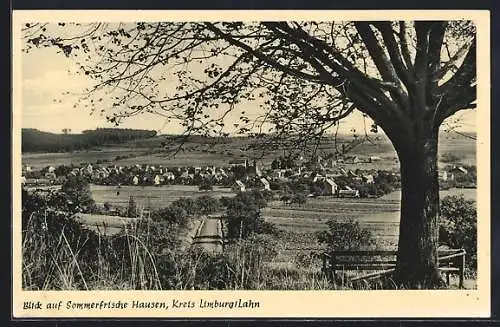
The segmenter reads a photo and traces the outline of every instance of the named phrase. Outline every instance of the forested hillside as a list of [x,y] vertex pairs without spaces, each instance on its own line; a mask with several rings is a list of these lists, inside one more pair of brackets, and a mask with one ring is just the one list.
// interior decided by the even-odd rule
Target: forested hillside
[[107,128],[98,128],[94,130],[86,130],[79,134],[59,134],[40,131],[36,129],[22,129],[22,152],[64,152],[78,150],[89,149],[96,146],[112,144],[119,144],[138,139],[150,138],[156,136],[157,132],[153,130],[127,129]]

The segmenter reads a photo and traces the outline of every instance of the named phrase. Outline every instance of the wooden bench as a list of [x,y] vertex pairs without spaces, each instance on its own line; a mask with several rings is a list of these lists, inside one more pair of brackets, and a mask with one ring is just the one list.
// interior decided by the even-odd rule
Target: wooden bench
[[[353,281],[375,278],[393,272],[396,266],[396,261],[397,251],[373,250],[375,251],[336,251],[322,254],[323,264],[323,272],[334,277],[336,272],[341,271],[343,272],[352,270],[361,271],[378,271],[351,279]],[[445,274],[447,284],[450,285],[450,274],[458,274],[459,278],[459,287],[463,289],[464,283],[465,250],[461,249],[440,249],[438,252],[438,260],[439,270]]]

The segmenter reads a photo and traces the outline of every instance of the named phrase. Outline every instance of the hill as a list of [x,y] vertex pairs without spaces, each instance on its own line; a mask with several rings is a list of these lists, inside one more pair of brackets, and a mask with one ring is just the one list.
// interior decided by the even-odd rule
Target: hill
[[132,140],[148,138],[156,136],[156,131],[133,129],[98,128],[94,130],[86,130],[79,134],[61,134],[46,132],[35,129],[22,129],[21,133],[22,141],[22,152],[66,152],[78,150],[87,150],[97,146],[119,144],[121,144]]
[[[90,143],[83,143],[81,151],[62,152],[64,140],[74,138],[73,142],[80,141],[77,135],[54,134],[32,130],[23,134],[27,139],[22,141],[28,144],[37,143],[37,149],[43,148],[48,149],[56,143],[55,150],[47,150],[36,153],[23,153],[23,163],[38,167],[43,167],[48,165],[73,164],[88,162],[104,161],[121,165],[148,164],[171,166],[182,166],[227,165],[231,160],[247,158],[251,160],[255,159],[265,165],[269,165],[275,158],[288,154],[292,149],[285,147],[279,147],[275,149],[269,147],[251,148],[252,139],[245,137],[229,137],[219,138],[194,135],[181,139],[175,135],[159,135],[128,140],[121,143],[102,142],[103,145],[87,147]],[[343,144],[349,148],[349,155],[354,155],[364,158],[368,156],[378,156],[384,160],[377,163],[377,167],[390,169],[400,165],[394,160],[396,154],[390,141],[383,135],[359,142],[353,142],[353,137],[349,135],[339,135],[336,141],[333,137],[327,137],[318,146],[317,153],[324,156],[334,153],[336,149],[342,149]],[[476,158],[476,141],[459,135],[445,134],[440,137],[439,151],[440,159],[446,156],[467,165],[474,165]],[[50,140],[47,145],[40,142],[45,140]],[[182,150],[178,149],[182,143]],[[312,154],[305,152],[306,156]]]

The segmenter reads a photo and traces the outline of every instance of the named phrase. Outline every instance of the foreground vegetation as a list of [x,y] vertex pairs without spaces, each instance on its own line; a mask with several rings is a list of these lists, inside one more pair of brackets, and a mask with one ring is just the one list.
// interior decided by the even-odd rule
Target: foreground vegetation
[[[372,249],[384,246],[372,232],[354,221],[338,219],[328,221],[326,230],[315,233],[299,233],[281,230],[264,219],[262,214],[272,197],[269,192],[251,191],[220,199],[204,196],[196,199],[182,198],[163,208],[153,211],[150,220],[131,220],[120,233],[111,235],[88,228],[73,218],[75,213],[91,211],[95,204],[85,183],[67,183],[61,192],[53,192],[43,195],[23,192],[22,226],[23,288],[29,290],[153,289],[253,289],[257,290],[288,289],[376,289],[401,288],[389,278],[355,284],[343,279],[330,280],[321,270],[321,261],[319,256],[322,251]],[[476,261],[476,214],[474,201],[469,201],[460,197],[452,196],[442,199],[443,216],[440,225],[440,241],[452,247],[464,247],[467,252],[467,263],[470,274],[474,276]],[[228,241],[222,254],[213,254],[189,245],[189,236],[201,215],[220,213],[224,224],[224,234]],[[132,198],[128,207],[129,217],[134,217],[135,204]]]

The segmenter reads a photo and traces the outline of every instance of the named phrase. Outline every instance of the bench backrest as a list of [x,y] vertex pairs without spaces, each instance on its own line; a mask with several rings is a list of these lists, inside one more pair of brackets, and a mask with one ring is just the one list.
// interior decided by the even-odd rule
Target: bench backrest
[[[335,251],[323,254],[324,258],[324,263],[325,269],[329,262],[331,268],[336,269],[347,269],[351,268],[368,270],[387,269],[392,268],[396,265],[397,251],[383,250],[369,250],[367,251]],[[463,263],[463,258],[465,255],[465,250],[461,249],[447,249],[438,251],[438,261],[440,266],[455,267],[460,267]]]

